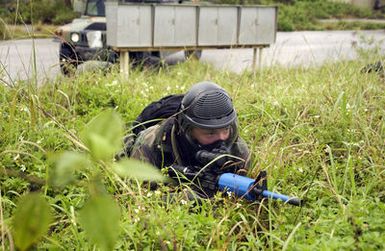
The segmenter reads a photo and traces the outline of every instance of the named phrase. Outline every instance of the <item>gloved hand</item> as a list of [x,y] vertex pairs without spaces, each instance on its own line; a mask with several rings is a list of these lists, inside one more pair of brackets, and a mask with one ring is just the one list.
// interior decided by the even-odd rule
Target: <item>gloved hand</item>
[[267,183],[267,172],[265,171],[260,171],[260,172],[256,178],[255,181],[254,190],[256,193],[258,200],[262,200],[263,198],[261,194],[264,190],[268,190]]
[[220,174],[216,173],[212,170],[201,169],[200,167],[174,165],[173,165],[169,167],[168,172],[169,176],[180,183],[190,183],[191,188],[198,193],[202,197],[210,197],[214,195],[217,190],[217,180]]
[[131,134],[127,135],[123,138],[124,148],[119,152],[114,157],[116,161],[118,161],[124,158],[128,158],[130,156],[132,149],[132,148],[135,143],[136,135],[134,134]]
[[195,157],[198,162],[203,166],[203,168],[209,169],[213,172],[220,174],[228,172],[233,173],[238,173],[242,169],[244,164],[244,160],[232,155],[225,149],[214,149],[211,151],[202,150],[197,152]]

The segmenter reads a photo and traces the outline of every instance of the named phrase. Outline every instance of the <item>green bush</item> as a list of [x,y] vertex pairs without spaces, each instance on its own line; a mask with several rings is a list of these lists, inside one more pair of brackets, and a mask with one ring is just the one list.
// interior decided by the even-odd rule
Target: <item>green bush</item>
[[52,21],[52,24],[58,25],[68,23],[72,21],[72,20],[78,16],[75,12],[70,11],[66,11],[66,12],[59,13]]
[[263,3],[278,3],[279,11],[278,12],[278,29],[282,31],[305,30],[315,30],[322,29],[318,22],[318,19],[339,18],[347,18],[351,17],[364,18],[370,17],[374,15],[369,9],[359,8],[350,4],[316,0],[314,1],[298,0],[296,1],[292,1],[292,4],[284,4],[277,1],[266,1]]
[[[279,9],[278,12],[278,30],[283,31],[306,30],[317,30],[325,28],[318,23],[318,19],[339,18],[350,18],[348,17],[366,18],[370,17],[377,18],[378,14],[373,12],[369,9],[365,8],[360,8],[347,3],[342,3],[320,0],[212,0],[211,2],[218,4],[252,4],[273,5],[277,5]],[[357,23],[356,26],[352,25],[348,26],[354,29],[357,27]]]
[[26,24],[37,23],[58,24],[62,24],[70,22],[76,15],[74,11],[70,8],[66,6],[63,0],[35,0],[31,1],[22,1],[9,4],[7,8],[3,9],[4,15],[2,15],[7,23],[14,23],[16,19],[16,24],[28,23]]
[[3,22],[4,21],[0,19],[0,40],[5,40],[9,39],[10,35],[8,29],[7,30],[7,25]]

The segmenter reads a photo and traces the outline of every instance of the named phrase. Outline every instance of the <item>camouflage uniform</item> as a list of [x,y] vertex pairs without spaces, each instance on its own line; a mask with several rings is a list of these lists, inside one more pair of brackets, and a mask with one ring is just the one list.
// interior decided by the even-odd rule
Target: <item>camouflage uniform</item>
[[[217,190],[218,177],[224,173],[233,173],[245,175],[250,165],[250,156],[248,148],[244,141],[238,135],[237,116],[230,97],[224,89],[211,81],[203,81],[192,86],[189,91],[175,102],[167,97],[149,105],[139,116],[137,122],[145,122],[155,118],[164,118],[162,111],[166,109],[167,119],[140,132],[137,137],[132,147],[127,147],[126,155],[149,163],[159,168],[169,167],[168,174],[178,182],[189,182],[193,188],[194,192],[203,193],[205,197],[211,197]],[[204,145],[190,135],[195,127],[207,130],[228,129],[229,133],[226,139],[217,137],[215,141]]]
[[[176,164],[183,166],[192,166],[199,165],[195,158],[196,151],[189,146],[177,132],[178,131],[175,117],[170,117],[161,123],[148,128],[139,134],[131,150],[130,157],[131,157],[148,162],[159,168],[167,167]],[[237,137],[235,141],[230,148],[230,154],[242,158],[244,161],[244,165],[240,167],[234,168],[233,172],[245,174],[249,168],[250,164],[250,155],[248,147],[242,138]]]

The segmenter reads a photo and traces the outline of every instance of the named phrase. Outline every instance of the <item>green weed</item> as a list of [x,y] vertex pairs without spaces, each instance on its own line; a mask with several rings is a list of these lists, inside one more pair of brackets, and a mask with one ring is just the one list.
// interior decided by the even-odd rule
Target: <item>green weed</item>
[[[365,74],[360,72],[370,58],[362,56],[360,60],[330,64],[317,68],[270,68],[261,70],[256,78],[250,71],[239,74],[218,71],[209,65],[191,62],[156,70],[132,71],[128,79],[123,79],[115,69],[110,74],[87,73],[71,78],[59,78],[32,90],[28,83],[15,83],[14,87],[0,86],[0,140],[2,244],[7,249],[11,248],[14,228],[12,218],[17,219],[17,199],[33,190],[39,190],[49,204],[53,214],[53,220],[43,238],[31,237],[35,249],[91,250],[95,248],[125,250],[131,249],[180,250],[248,250],[269,249],[300,250],[305,249],[326,250],[384,250],[385,174],[384,170],[385,106],[385,80],[375,73]],[[300,197],[306,200],[305,207],[297,208],[274,201],[252,203],[219,194],[211,201],[204,201],[201,205],[186,200],[182,193],[175,193],[173,186],[161,186],[153,192],[138,180],[125,178],[131,174],[138,176],[138,164],[133,163],[131,167],[115,166],[111,161],[113,153],[119,146],[115,136],[129,131],[131,123],[147,104],[167,94],[183,93],[194,83],[208,79],[221,84],[232,96],[239,116],[240,134],[248,143],[253,154],[253,167],[248,176],[255,177],[259,170],[267,170],[269,190]],[[113,125],[123,125],[122,131]],[[107,231],[103,238],[100,229]]]

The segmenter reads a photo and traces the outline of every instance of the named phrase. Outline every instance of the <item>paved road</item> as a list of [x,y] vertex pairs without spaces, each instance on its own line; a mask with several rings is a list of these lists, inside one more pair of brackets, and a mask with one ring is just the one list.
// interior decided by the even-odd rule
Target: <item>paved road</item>
[[[0,42],[0,79],[9,83],[13,81],[33,78],[33,76],[37,76],[38,82],[47,77],[52,78],[58,74],[59,74],[58,58],[59,44],[52,39],[37,39],[33,40],[27,39],[29,40],[15,40]],[[34,70],[34,66],[36,66],[36,70]]]
[[[332,61],[344,59],[354,59],[357,55],[355,47],[370,47],[366,41],[372,39],[375,45],[380,47],[385,56],[385,30],[376,30],[374,31],[364,31],[356,32],[352,31],[302,32],[277,32],[277,42],[270,47],[263,50],[262,57],[262,67],[276,65],[280,65],[291,67],[302,65],[307,66],[319,65],[327,61]],[[36,58],[36,70],[39,81],[45,78],[52,78],[59,74],[58,57],[59,43],[51,39],[37,39],[33,40],[21,40],[0,42],[0,80],[8,83],[20,79],[27,79],[34,76],[33,61],[33,52],[35,52]],[[238,72],[251,67],[252,63],[253,53],[253,49],[230,49],[228,50],[205,50],[202,55],[202,61],[211,63],[218,68]],[[172,55],[167,59],[170,63],[183,61],[183,54],[179,52]]]
[[[377,30],[375,31],[362,31],[358,32],[350,31],[345,31],[311,32],[307,31],[303,32],[278,32],[276,43],[262,51],[262,67],[276,65],[280,65],[288,67],[303,66],[316,66],[326,62],[347,59],[353,59],[357,57],[355,48],[360,47],[371,48],[375,45],[380,46],[385,57],[385,30]],[[216,67],[228,69],[233,71],[240,72],[246,68],[252,67],[252,49],[238,49],[236,50],[228,50],[224,53],[217,53],[214,50],[204,51],[204,55],[203,60],[213,63]],[[365,40],[373,39],[374,45],[369,47],[366,41]]]

